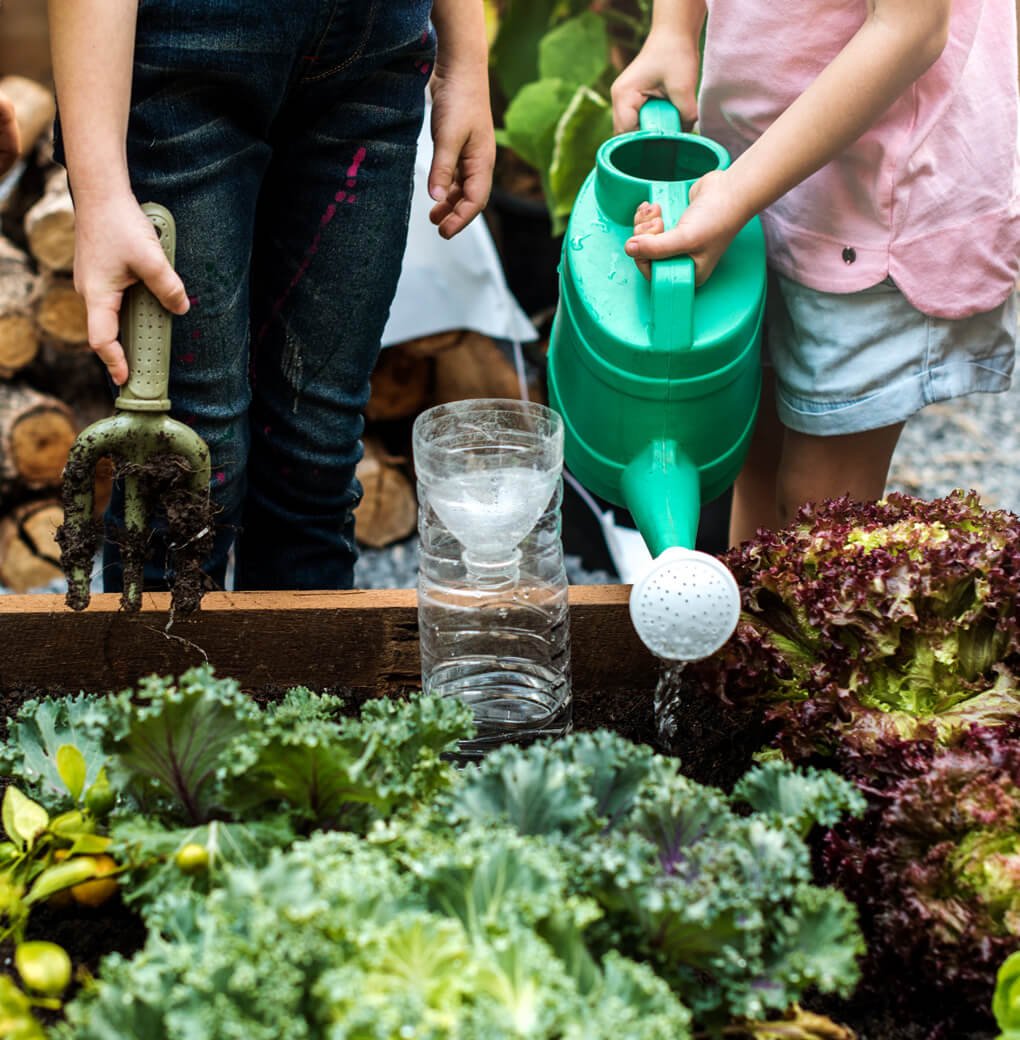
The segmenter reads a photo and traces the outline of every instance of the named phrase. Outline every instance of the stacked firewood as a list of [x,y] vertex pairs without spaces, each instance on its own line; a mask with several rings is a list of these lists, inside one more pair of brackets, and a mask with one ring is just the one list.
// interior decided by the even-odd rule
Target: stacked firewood
[[68,450],[80,429],[109,409],[102,373],[88,348],[85,309],[73,287],[74,217],[66,174],[52,159],[53,95],[49,89],[27,78],[9,76],[0,81],[0,88],[14,101],[25,159],[0,181],[0,583],[19,592],[48,583],[60,575],[59,556],[53,535],[62,518],[58,487]]
[[[88,347],[85,308],[71,281],[74,253],[74,214],[65,171],[52,158],[53,95],[46,87],[21,77],[4,77],[0,86],[14,101],[26,160],[0,181],[0,585],[18,591],[40,587],[61,576],[54,532],[62,520],[59,491],[62,471],[73,439],[86,425],[111,413],[111,398],[101,365]],[[365,492],[355,524],[361,544],[378,549],[411,535],[416,525],[417,506],[410,455],[410,432],[414,418],[430,405],[469,398],[521,396],[515,363],[495,341],[472,331],[455,329],[384,349],[373,378],[371,399],[366,412],[365,454],[357,472]],[[97,474],[97,510],[106,506],[112,476],[106,459]]]

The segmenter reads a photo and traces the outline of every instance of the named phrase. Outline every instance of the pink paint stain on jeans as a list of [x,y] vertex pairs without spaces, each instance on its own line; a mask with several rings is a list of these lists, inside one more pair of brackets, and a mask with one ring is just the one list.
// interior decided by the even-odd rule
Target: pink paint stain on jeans
[[[262,325],[257,334],[256,343],[261,342],[267,333],[273,318],[277,316],[291,293],[305,276],[320,245],[322,232],[331,222],[335,216],[338,203],[354,203],[356,196],[340,188],[321,216],[317,229],[297,269],[283,292],[273,303],[269,316]],[[367,155],[367,149],[363,145],[355,153],[346,173],[345,183],[348,188],[355,186],[361,166]]]

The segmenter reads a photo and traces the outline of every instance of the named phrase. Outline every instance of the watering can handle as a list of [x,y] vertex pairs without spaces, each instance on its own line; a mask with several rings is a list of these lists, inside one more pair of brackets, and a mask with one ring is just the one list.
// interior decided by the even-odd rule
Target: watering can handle
[[[695,269],[693,260],[688,256],[679,256],[651,262],[651,332],[653,344],[660,350],[684,351],[692,349],[694,338],[693,323],[694,313]],[[665,228],[673,227],[689,204],[690,181],[656,181],[651,183],[651,196],[649,201],[660,206]]]
[[[695,280],[694,262],[687,256],[679,256],[665,260],[653,261],[650,290],[651,332],[653,344],[661,351],[688,351],[693,346],[693,315]],[[639,110],[639,125],[642,132],[672,135],[682,133],[681,113],[671,101],[661,98],[648,98]],[[690,183],[682,181],[651,181],[649,202],[660,205],[665,228],[672,228],[689,204]]]
[[[121,312],[121,339],[127,360],[129,376],[115,403],[116,408],[130,411],[167,412],[170,407],[168,391],[172,322],[171,315],[145,285],[140,282],[133,285],[125,292]],[[144,203],[141,208],[153,225],[164,253],[172,266],[175,260],[176,234],[173,217],[165,207],[155,203]]]
[[646,100],[639,110],[639,126],[641,131],[668,133],[682,133],[682,124],[680,112],[668,99],[652,97]]

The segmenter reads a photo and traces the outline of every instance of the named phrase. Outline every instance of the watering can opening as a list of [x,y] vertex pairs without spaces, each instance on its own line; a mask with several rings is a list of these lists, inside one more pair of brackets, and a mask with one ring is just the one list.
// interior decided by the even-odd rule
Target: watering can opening
[[721,167],[724,163],[717,150],[692,135],[672,136],[634,138],[621,141],[607,149],[604,158],[608,166],[623,175],[644,181],[670,182],[695,180]]

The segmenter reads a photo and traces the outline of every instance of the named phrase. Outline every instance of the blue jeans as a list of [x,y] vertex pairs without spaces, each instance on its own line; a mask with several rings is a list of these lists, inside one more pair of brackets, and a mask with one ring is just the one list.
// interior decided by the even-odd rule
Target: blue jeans
[[[404,251],[416,145],[435,45],[427,0],[140,0],[128,145],[129,170],[136,198],[169,207],[177,223],[177,267],[192,300],[190,313],[174,320],[170,392],[173,416],[191,425],[208,444],[212,460],[212,497],[219,510],[215,546],[206,568],[212,583],[222,588],[230,545],[236,552],[236,589],[332,589],[352,587],[356,550],[352,512],[362,496],[354,471],[362,452],[363,410]],[[108,539],[104,571],[107,591],[119,590],[118,550]],[[145,585],[165,588],[165,551],[157,544]]]

